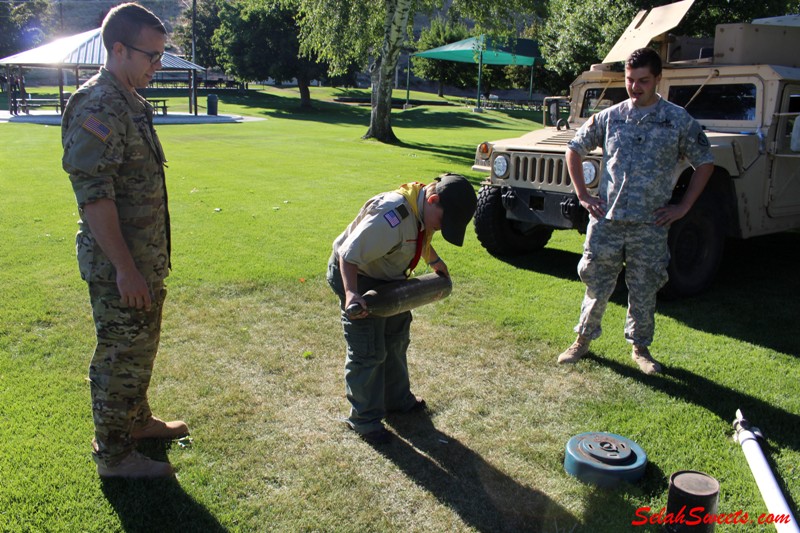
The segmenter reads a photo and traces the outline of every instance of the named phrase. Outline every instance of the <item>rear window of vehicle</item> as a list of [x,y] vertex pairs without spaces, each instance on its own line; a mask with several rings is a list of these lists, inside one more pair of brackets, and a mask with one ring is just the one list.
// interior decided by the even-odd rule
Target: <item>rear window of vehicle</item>
[[705,85],[695,97],[700,85],[673,86],[669,88],[668,100],[685,108],[696,120],[753,120],[755,116],[756,96],[757,92],[755,84],[728,84],[724,85]]

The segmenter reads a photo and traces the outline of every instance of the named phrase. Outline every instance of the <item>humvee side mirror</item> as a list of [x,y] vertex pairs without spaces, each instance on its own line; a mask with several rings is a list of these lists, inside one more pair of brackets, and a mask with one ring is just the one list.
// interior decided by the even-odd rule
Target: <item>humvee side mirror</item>
[[796,117],[793,126],[790,144],[791,151],[796,152],[800,152],[800,117]]

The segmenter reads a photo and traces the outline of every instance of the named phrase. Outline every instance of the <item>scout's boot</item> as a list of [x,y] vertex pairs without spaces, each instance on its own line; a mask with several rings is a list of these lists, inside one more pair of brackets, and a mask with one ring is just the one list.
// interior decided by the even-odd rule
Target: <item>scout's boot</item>
[[183,437],[189,434],[188,425],[182,421],[174,421],[166,422],[152,416],[142,426],[132,431],[131,436],[134,440],[151,439],[175,439]]
[[632,354],[632,358],[638,365],[642,372],[649,375],[659,373],[661,372],[661,366],[652,356],[647,346],[637,345],[633,345]]
[[135,451],[133,451],[118,464],[111,466],[97,465],[98,475],[102,478],[124,478],[133,479],[174,477],[174,471],[170,463],[153,460]]
[[568,364],[577,362],[580,359],[589,351],[590,339],[581,335],[580,334],[572,345],[558,356],[558,364]]

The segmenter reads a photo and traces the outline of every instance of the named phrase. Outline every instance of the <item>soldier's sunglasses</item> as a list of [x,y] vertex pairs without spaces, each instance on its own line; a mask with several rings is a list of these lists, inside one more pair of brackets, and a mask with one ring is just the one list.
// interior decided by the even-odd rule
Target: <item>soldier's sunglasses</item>
[[139,52],[149,57],[151,64],[155,64],[163,58],[164,54],[163,52],[148,52],[135,47],[125,43],[121,43],[126,47]]

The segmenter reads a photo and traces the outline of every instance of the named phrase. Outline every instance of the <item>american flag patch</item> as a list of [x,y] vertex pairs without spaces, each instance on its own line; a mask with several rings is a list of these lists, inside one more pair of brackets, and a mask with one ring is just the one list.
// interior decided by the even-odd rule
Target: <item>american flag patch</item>
[[83,122],[82,127],[100,139],[101,141],[105,142],[111,133],[111,129],[100,121],[95,116],[91,115]]
[[398,226],[401,222],[401,220],[395,212],[394,210],[385,213],[384,217],[392,228]]

